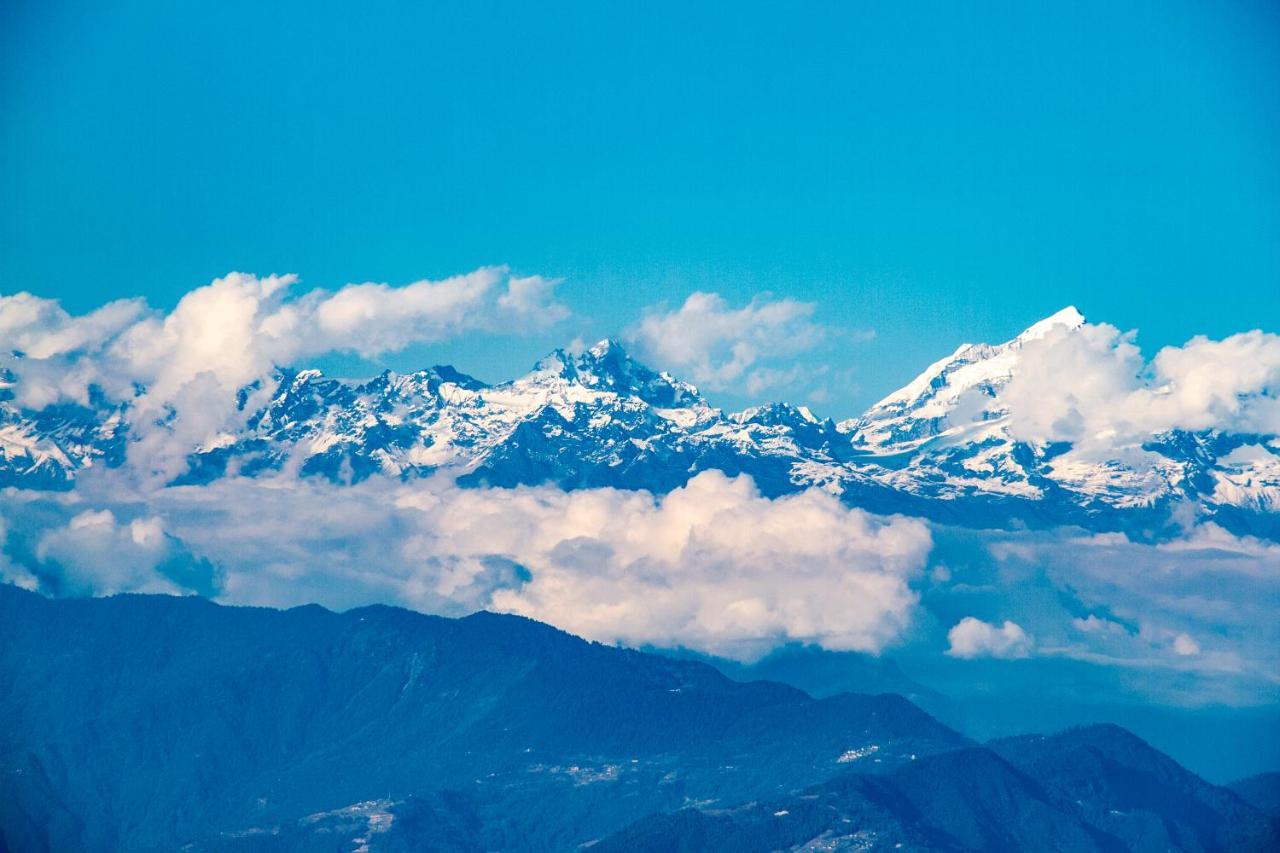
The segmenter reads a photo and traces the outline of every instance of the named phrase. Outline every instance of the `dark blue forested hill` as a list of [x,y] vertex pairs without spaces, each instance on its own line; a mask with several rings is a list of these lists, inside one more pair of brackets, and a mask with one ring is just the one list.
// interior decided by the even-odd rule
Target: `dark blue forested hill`
[[603,841],[596,849],[605,852],[678,850],[687,839],[696,840],[692,849],[767,851],[795,848],[817,840],[819,849],[887,849],[965,851],[1013,851],[1036,850],[1097,851],[1126,849],[1115,840],[1102,835],[1068,812],[1053,803],[1037,783],[983,748],[966,748],[927,758],[885,774],[851,774],[833,779],[787,797],[749,804],[739,810],[717,813],[688,809],[678,813],[651,816]]
[[1210,784],[1121,727],[1095,724],[1050,736],[1028,735],[992,741],[988,746],[1007,761],[1039,782],[1053,801],[1137,850],[1228,850],[1257,849],[1262,839],[1267,841],[1260,849],[1280,849],[1280,836],[1271,819],[1230,789]]
[[1280,819],[1280,772],[1266,772],[1232,782],[1229,787],[1251,804],[1268,813],[1274,818]]
[[[1097,824],[1096,815],[1112,807],[1115,791],[1102,786],[1097,801],[1051,760],[1055,748],[982,750],[900,697],[843,694],[819,700],[780,684],[733,682],[704,664],[592,644],[527,619],[483,613],[455,621],[379,606],[337,614],[311,605],[286,611],[219,606],[202,599],[145,596],[53,601],[0,585],[0,847],[12,850],[354,850],[572,849],[605,838],[614,849],[700,849],[755,835],[791,847],[828,833],[923,849],[983,849],[1001,838],[1027,848],[1125,849],[1133,840]],[[1275,838],[1270,820],[1228,790],[1208,786],[1151,749],[1141,772],[1157,774],[1159,797],[1182,791],[1199,805],[1185,833],[1177,812],[1156,817],[1177,827],[1158,836],[1192,849],[1262,849]],[[808,816],[780,835],[773,829],[779,811]],[[1127,751],[1117,759],[1124,769],[1136,764]],[[1063,755],[1083,747],[1067,738]]]
[[883,773],[842,775],[787,797],[747,804],[739,809],[716,812],[693,809],[651,816],[609,837],[592,849],[606,853],[690,849],[768,851],[811,845],[807,849],[886,849],[968,851],[1272,851],[1280,848],[1280,825],[1226,788],[1209,785],[1121,728],[1103,725],[1071,730],[1056,736],[1029,736],[927,756]]
[[337,614],[312,606],[285,611],[220,607],[202,599],[138,596],[91,600],[48,600],[12,587],[0,587],[0,702],[4,835],[17,849],[170,849],[376,799],[398,801],[456,788],[487,803],[503,802],[503,817],[486,816],[491,846],[573,847],[656,810],[779,794],[846,769],[845,753],[875,744],[878,767],[964,744],[964,739],[900,697],[845,695],[818,701],[782,684],[732,682],[708,666],[592,644],[527,619],[482,613],[456,621],[378,606]]

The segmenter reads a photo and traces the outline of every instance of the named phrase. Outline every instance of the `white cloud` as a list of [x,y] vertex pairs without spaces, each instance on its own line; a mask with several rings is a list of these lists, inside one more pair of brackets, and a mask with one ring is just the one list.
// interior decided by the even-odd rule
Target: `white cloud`
[[1280,433],[1280,336],[1256,331],[1233,335],[1218,342],[1200,336],[1179,347],[1166,347],[1145,363],[1131,336],[1105,324],[1087,324],[1075,330],[1059,326],[1023,346],[1012,380],[1000,395],[1000,402],[1008,407],[1011,432],[1018,438],[1039,442],[1065,440],[1079,443],[1083,449],[1120,447],[1138,443],[1155,433],[1173,429]]
[[[219,597],[228,602],[288,606],[311,601],[342,608],[381,601],[454,616],[483,608],[523,614],[598,641],[683,646],[744,659],[756,656],[789,639],[873,652],[895,641],[910,624],[918,602],[910,583],[923,571],[932,542],[928,528],[918,520],[874,517],[817,490],[772,500],[760,496],[749,479],[708,472],[666,496],[604,488],[565,492],[555,488],[461,489],[442,478],[403,483],[378,477],[348,488],[313,479],[225,480],[206,486],[161,489],[142,507],[104,508],[112,489],[104,479],[100,494],[87,494],[41,540],[39,574],[64,576],[68,586],[82,592],[164,588],[176,576],[162,560],[176,549],[216,566]],[[143,521],[122,522],[126,510]]]
[[46,572],[56,572],[58,591],[62,594],[95,594],[106,595],[122,592],[178,593],[183,589],[161,569],[174,555],[174,543],[165,534],[161,520],[157,517],[139,517],[127,522],[120,521],[110,509],[95,510],[87,509],[73,515],[65,525],[46,531],[39,539],[35,552]]
[[998,627],[973,617],[965,617],[948,631],[949,648],[947,654],[954,657],[968,659],[983,657],[1008,658],[1023,658],[1029,656],[1033,641],[1023,628],[1011,621],[1005,620],[1003,625]]
[[413,343],[441,341],[465,331],[477,329],[500,330],[542,328],[568,316],[568,309],[554,301],[554,281],[536,277],[512,277],[505,268],[490,267],[440,281],[420,281],[401,287],[372,283],[349,285],[327,298],[318,299],[313,311],[302,311],[301,326],[313,326],[305,354],[330,351],[352,351],[368,356],[399,350]]
[[1078,631],[1095,636],[1127,636],[1129,632],[1123,625],[1114,621],[1100,617],[1095,614],[1090,614],[1084,618],[1072,618],[1072,624]]
[[[544,620],[589,637],[630,643],[681,644],[734,657],[761,654],[782,640],[813,641],[831,649],[878,651],[907,627],[917,597],[907,583],[922,570],[931,542],[924,524],[904,519],[878,520],[817,490],[772,500],[760,497],[748,479],[706,472],[664,498],[633,497],[614,492],[570,493],[552,515],[539,514],[525,530],[505,525],[511,549],[532,572],[532,581],[519,589],[500,590],[492,599],[498,608]],[[467,523],[468,541],[492,541],[494,533],[485,526],[473,531]],[[525,540],[533,542],[533,553],[518,547]]]
[[745,387],[746,394],[752,397],[759,397],[774,389],[784,388],[792,385],[800,380],[807,374],[815,372],[801,365],[795,365],[787,369],[779,369],[764,367],[758,368],[750,372],[746,378]]
[[147,309],[142,299],[127,299],[114,301],[82,317],[72,317],[54,300],[44,299],[25,292],[10,296],[0,296],[0,338],[8,349],[21,351],[31,358],[46,359],[92,347],[97,342],[115,336],[136,321]]
[[1195,656],[1201,654],[1201,649],[1198,643],[1189,635],[1185,633],[1180,633],[1174,639],[1172,647],[1176,654],[1182,656]]
[[141,300],[116,301],[82,317],[71,316],[55,301],[24,294],[0,298],[0,358],[17,349],[23,357],[6,359],[18,378],[13,391],[18,404],[36,409],[62,399],[87,404],[91,385],[99,388],[111,399],[130,402],[129,418],[140,441],[130,447],[130,461],[147,472],[172,477],[189,450],[230,424],[236,413],[236,392],[276,367],[329,352],[352,352],[367,356],[399,350],[413,343],[441,341],[474,330],[518,332],[544,327],[565,317],[568,309],[554,300],[554,281],[536,277],[515,277],[504,267],[488,267],[440,281],[420,281],[399,287],[372,283],[348,285],[333,293],[318,289],[294,295],[294,275],[258,277],[235,272],[186,294],[169,314],[151,310]]
[[[82,317],[71,316],[55,301],[24,294],[0,298],[0,331],[7,349],[21,350],[26,356],[13,364],[21,377],[44,366],[76,375],[84,384],[96,383],[117,397],[131,397],[133,382],[147,387],[143,402],[153,406],[172,401],[186,383],[205,373],[233,392],[275,366],[327,352],[353,352],[368,356],[399,350],[413,343],[441,341],[472,330],[521,331],[544,327],[565,317],[568,309],[553,300],[555,282],[537,277],[515,277],[504,267],[488,267],[440,281],[420,281],[398,287],[372,283],[347,285],[336,292],[313,290],[294,296],[295,275],[258,277],[236,272],[187,293],[168,315],[148,309],[139,299],[115,302]],[[21,402],[33,405],[49,393],[39,382],[21,382],[16,390]],[[60,395],[83,401],[88,390],[64,385],[57,389]],[[78,362],[92,362],[91,370],[76,372]]]
[[[936,613],[1003,613],[1009,623],[966,618],[948,634],[952,657],[1065,657],[1119,668],[1127,689],[1179,704],[1255,701],[1280,681],[1274,613],[1280,601],[1280,547],[1202,524],[1171,543],[1137,543],[1118,534],[1084,535],[1079,531],[929,531],[917,520],[873,517],[816,491],[775,500],[761,498],[747,481],[707,472],[668,496],[604,489],[564,492],[554,488],[460,489],[442,477],[410,482],[379,478],[343,488],[316,478],[223,479],[208,486],[125,492],[115,471],[94,468],[72,493],[0,492],[0,515],[9,529],[9,550],[0,567],[4,578],[57,594],[142,590],[199,591],[229,603],[286,606],[313,601],[338,609],[378,602],[454,616],[483,608],[522,613],[599,641],[688,647],[747,660],[791,639],[839,649],[881,650],[928,624],[916,588],[928,586],[928,607]],[[924,576],[933,557],[934,583]]]
[[1199,674],[1220,679],[1213,690],[1202,683],[1153,678],[1145,687],[1177,703],[1255,702],[1259,683],[1272,695],[1280,679],[1280,627],[1273,616],[1280,605],[1280,545],[1247,536],[1235,536],[1214,523],[1191,525],[1177,538],[1153,543],[1133,541],[1118,533],[1088,535],[1070,529],[983,533],[996,564],[980,579],[991,583],[991,594],[981,604],[989,610],[999,606],[1036,638],[1037,653],[1094,661],[1134,669]]
[[784,386],[797,378],[793,368],[779,367],[774,361],[812,349],[824,340],[824,329],[812,320],[815,305],[786,298],[777,299],[765,294],[736,309],[718,294],[695,291],[678,309],[651,306],[628,334],[643,356],[653,360],[658,366],[685,374],[695,383],[709,390],[739,390],[755,395]]
[[40,579],[26,566],[21,561],[11,559],[4,549],[8,544],[10,523],[4,516],[0,514],[0,582],[12,584],[24,589],[35,591],[40,588]]

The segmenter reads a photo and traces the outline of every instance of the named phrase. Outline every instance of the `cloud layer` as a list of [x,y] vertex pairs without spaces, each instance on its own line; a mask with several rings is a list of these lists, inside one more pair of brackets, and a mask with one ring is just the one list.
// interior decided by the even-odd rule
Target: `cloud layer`
[[680,373],[705,389],[715,391],[734,389],[753,397],[785,385],[796,379],[796,368],[784,364],[782,360],[813,348],[824,340],[824,329],[813,321],[814,304],[762,295],[735,309],[719,294],[695,291],[679,308],[650,307],[628,335],[642,355],[664,368]]
[[[1272,617],[1280,605],[1280,546],[1230,534],[1213,524],[1196,525],[1179,538],[1154,544],[1080,531],[971,531],[933,527],[915,519],[875,517],[815,490],[773,500],[761,497],[748,479],[707,472],[666,496],[609,489],[461,489],[443,477],[403,482],[378,477],[349,487],[314,478],[223,479],[209,485],[138,490],[109,470],[97,469],[72,493],[0,492],[6,551],[0,562],[0,578],[49,593],[78,595],[138,591],[206,594],[231,603],[290,606],[314,601],[338,609],[378,602],[456,616],[483,608],[527,615],[592,639],[634,645],[679,646],[751,660],[784,642],[812,642],[828,648],[875,652],[920,643],[958,660],[1069,659],[1132,671],[1136,691],[1155,693],[1174,703],[1247,702],[1280,684],[1280,638]],[[1138,673],[1161,671],[1234,680],[1210,691],[1202,681],[1138,678]]]
[[1009,411],[1011,432],[1020,439],[1039,442],[1072,441],[1087,451],[1140,442],[1154,433],[1177,429],[1197,431],[1211,429],[1243,433],[1280,433],[1280,335],[1254,331],[1236,334],[1219,341],[1197,336],[1183,345],[1162,348],[1150,362],[1145,362],[1132,337],[1107,324],[1088,324],[1074,330],[1059,326],[1023,346],[1013,378],[999,396]]
[[150,309],[142,300],[120,300],[81,316],[70,315],[57,302],[23,293],[0,298],[0,340],[5,341],[3,362],[16,374],[15,402],[33,410],[62,401],[89,405],[92,388],[114,401],[129,401],[132,427],[142,440],[130,447],[131,462],[164,477],[175,476],[188,452],[221,430],[235,428],[237,392],[278,366],[330,352],[353,352],[367,357],[399,350],[413,343],[436,342],[475,330],[517,332],[542,328],[567,316],[568,310],[554,299],[555,280],[513,276],[506,267],[487,267],[439,281],[424,280],[398,287],[374,283],[350,284],[334,292],[315,290],[295,294],[296,277],[231,274],[187,293],[169,314]]
[[[204,487],[169,488],[125,507],[89,509],[92,496],[58,498],[66,503],[34,538],[28,572],[62,592],[181,591],[183,577],[208,581],[216,565],[217,595],[229,602],[284,605],[315,601],[339,608],[380,601],[454,615],[484,608],[527,615],[595,640],[687,647],[737,657],[752,658],[789,639],[873,652],[896,640],[910,624],[918,598],[910,585],[926,564],[931,540],[925,524],[911,519],[879,519],[817,491],[771,500],[761,497],[750,480],[710,472],[665,496],[605,489],[565,492],[554,488],[462,489],[436,479],[403,484],[378,478],[350,487],[283,477],[272,480],[226,480]],[[198,567],[175,565],[180,553]]]
[[19,404],[33,408],[58,401],[88,402],[88,385],[98,385],[113,399],[131,399],[138,384],[146,389],[138,405],[157,407],[177,398],[187,384],[206,374],[232,393],[277,365],[328,352],[350,352],[371,356],[402,349],[412,343],[441,341],[474,330],[517,331],[544,327],[568,315],[567,309],[554,300],[554,280],[512,276],[506,267],[489,267],[439,281],[424,280],[398,287],[373,283],[347,285],[334,293],[318,289],[294,294],[295,275],[258,277],[236,272],[187,293],[169,314],[154,311],[139,299],[115,301],[84,316],[70,316],[57,302],[24,293],[0,298],[0,339],[24,356],[13,365],[21,380],[16,387]]
[[920,583],[922,606],[946,632],[949,656],[960,659],[1029,657],[1073,661],[1113,668],[1134,691],[1175,704],[1274,702],[1280,688],[1280,630],[1273,615],[1280,609],[1280,545],[1230,533],[1212,523],[1201,523],[1163,542],[1136,542],[1119,533],[1091,534],[1075,529],[976,531],[934,526],[931,569]]

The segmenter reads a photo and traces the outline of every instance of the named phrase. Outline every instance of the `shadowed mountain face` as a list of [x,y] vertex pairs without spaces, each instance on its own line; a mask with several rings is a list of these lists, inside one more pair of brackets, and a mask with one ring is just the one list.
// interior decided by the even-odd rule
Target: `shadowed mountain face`
[[1271,819],[1230,789],[1211,785],[1122,728],[1105,724],[1067,731],[1054,736],[1030,735],[993,741],[989,747],[1020,770],[1039,781],[1055,802],[1135,850],[1217,850],[1274,849],[1280,838]]
[[1153,837],[1175,850],[1264,849],[1277,838],[1268,818],[1227,789],[1211,787],[1120,729],[1006,741],[982,750],[900,697],[842,694],[819,700],[780,684],[733,682],[706,665],[591,644],[532,621],[484,613],[456,621],[378,606],[337,614],[312,606],[287,611],[222,607],[201,599],[141,596],[57,601],[0,585],[0,828],[5,848],[15,850],[249,850],[572,849],[604,838],[603,849],[777,849],[824,839],[921,849],[1149,849]]
[[787,798],[750,804],[733,811],[717,813],[690,810],[647,818],[605,840],[597,849],[608,851],[657,851],[678,849],[685,839],[697,839],[689,849],[765,851],[796,848],[835,849],[986,851],[1055,850],[1092,851],[1125,849],[1053,803],[1037,783],[986,750],[972,747],[921,760],[897,771],[880,775],[850,775],[834,779]]
[[716,812],[690,809],[646,818],[606,839],[594,849],[609,851],[835,849],[982,851],[1271,851],[1280,843],[1280,824],[1226,788],[1209,785],[1121,728],[1103,725],[1071,730],[1056,736],[1028,736],[996,742],[985,748],[964,748],[920,759],[880,774],[853,774],[828,780],[795,795]]

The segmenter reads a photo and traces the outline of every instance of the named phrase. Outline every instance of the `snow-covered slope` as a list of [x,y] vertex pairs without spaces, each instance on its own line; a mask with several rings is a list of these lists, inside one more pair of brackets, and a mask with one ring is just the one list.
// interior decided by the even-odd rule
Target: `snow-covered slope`
[[558,349],[538,363],[532,372],[511,382],[490,386],[443,366],[402,377],[388,372],[361,384],[325,378],[316,371],[282,371],[268,405],[248,419],[248,429],[193,454],[191,471],[181,482],[205,481],[231,473],[248,474],[290,467],[345,483],[379,473],[411,478],[446,468],[468,482],[505,486],[551,482],[567,487],[608,486],[664,491],[682,484],[694,473],[711,467],[734,472],[750,469],[770,492],[794,489],[787,472],[795,460],[812,456],[831,463],[848,442],[830,421],[820,421],[806,410],[779,404],[728,416],[708,404],[692,386],[632,360],[617,342],[607,340],[576,356]]
[[983,440],[998,433],[998,420],[966,427],[956,423],[956,412],[976,414],[991,403],[1012,377],[1017,365],[1020,351],[1026,342],[1042,338],[1057,326],[1073,331],[1084,324],[1084,317],[1073,307],[1068,307],[1033,325],[1013,340],[1000,345],[964,344],[948,357],[935,362],[910,383],[877,403],[859,418],[841,423],[839,428],[855,435],[857,444],[871,452],[889,454],[914,450],[927,442],[956,444]]
[[1036,444],[1018,441],[1011,433],[1001,393],[1018,371],[1023,346],[1057,329],[1074,334],[1086,321],[1074,307],[1068,307],[1037,323],[1012,340],[999,345],[966,344],[858,418],[840,424],[858,454],[854,464],[900,494],[964,504],[964,499],[1017,499],[1030,514],[1079,519],[1113,510],[1130,510],[1158,518],[1186,501],[1207,510],[1268,514],[1280,507],[1280,444],[1271,436],[1225,435],[1217,432],[1152,434],[1140,443],[1120,443],[1079,456],[1068,443]]
[[[1095,528],[1157,532],[1183,503],[1232,527],[1280,539],[1280,441],[1271,436],[1238,436],[1212,432],[1155,434],[1138,446],[1120,446],[1082,458],[1067,444],[1034,445],[1014,439],[1000,393],[1017,372],[1023,346],[1060,328],[1070,335],[1085,322],[1079,311],[1067,307],[1002,345],[966,344],[856,419],[837,424],[782,402],[730,415],[710,406],[690,384],[643,366],[609,339],[579,354],[556,350],[517,380],[491,386],[444,366],[404,375],[387,372],[362,383],[329,378],[317,371],[284,369],[241,395],[245,425],[193,448],[182,484],[283,470],[348,484],[375,475],[410,479],[443,470],[468,485],[556,484],[565,488],[600,486],[667,491],[707,468],[752,475],[765,494],[776,495],[815,485],[875,511],[921,514],[966,524],[1076,523]],[[68,487],[79,468],[96,464],[119,464],[128,445],[122,407],[54,407],[38,412],[18,410],[5,388],[0,393],[0,483],[36,488]]]
[[0,367],[0,488],[8,486],[43,489],[64,489],[71,485],[78,471],[97,462],[116,466],[123,461],[127,431],[123,406],[110,404],[96,397],[89,406],[63,404],[46,407],[37,412],[20,409],[13,403],[13,373]]

